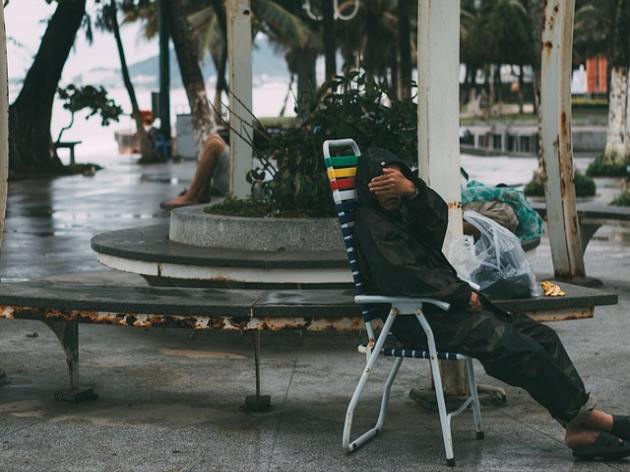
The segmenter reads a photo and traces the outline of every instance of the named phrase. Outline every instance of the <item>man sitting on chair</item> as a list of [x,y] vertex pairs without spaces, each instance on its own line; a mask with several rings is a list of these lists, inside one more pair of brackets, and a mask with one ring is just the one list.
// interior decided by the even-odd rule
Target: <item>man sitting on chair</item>
[[[366,293],[393,296],[436,298],[452,304],[448,313],[430,305],[425,308],[424,313],[432,328],[438,350],[462,353],[479,360],[488,374],[511,385],[523,388],[559,422],[565,427],[565,443],[577,458],[618,458],[630,455],[630,418],[625,416],[614,416],[594,408],[594,397],[589,394],[557,335],[552,329],[533,320],[524,314],[507,312],[496,307],[459,278],[441,250],[448,222],[447,204],[391,152],[373,147],[359,160],[357,179],[358,204],[354,228],[354,235],[359,265]],[[424,348],[425,336],[415,317],[399,316],[394,322],[392,332],[405,347]]]

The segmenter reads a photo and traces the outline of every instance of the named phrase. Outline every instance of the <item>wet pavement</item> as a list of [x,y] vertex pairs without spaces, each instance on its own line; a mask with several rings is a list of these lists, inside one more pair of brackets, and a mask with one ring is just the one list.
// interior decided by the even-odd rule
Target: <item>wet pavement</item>
[[194,169],[194,162],[140,166],[128,157],[120,157],[119,161],[108,163],[106,168],[90,177],[80,175],[64,177],[51,180],[43,179],[10,182],[6,226],[0,261],[0,277],[4,280],[27,279],[82,271],[104,270],[97,262],[89,243],[92,236],[105,231],[168,222],[168,212],[160,209],[159,202],[173,197],[188,185]]
[[[272,396],[273,411],[260,414],[245,413],[241,408],[245,396],[254,390],[253,360],[250,337],[224,333],[196,333],[186,330],[148,330],[102,326],[81,325],[81,382],[94,386],[100,397],[97,401],[75,405],[53,401],[53,392],[65,387],[67,379],[64,357],[55,336],[40,322],[1,320],[0,325],[0,367],[8,373],[0,390],[0,471],[358,471],[365,470],[396,471],[449,470],[444,465],[437,414],[420,409],[408,396],[410,388],[428,384],[427,363],[407,361],[393,389],[390,413],[382,435],[350,457],[341,451],[341,433],[346,406],[360,373],[365,358],[354,350],[360,339],[359,335],[279,333],[263,333],[262,388]],[[74,176],[52,180],[11,182],[8,218],[0,269],[4,281],[44,277],[91,283],[143,284],[138,276],[114,273],[99,266],[89,246],[90,237],[98,232],[167,221],[167,213],[159,209],[159,202],[180,192],[190,178],[194,163],[140,167],[123,160],[92,177]],[[598,308],[594,319],[554,324],[590,390],[598,397],[601,406],[618,413],[630,411],[630,368],[628,364],[630,324],[626,307],[630,301],[630,241],[626,230],[605,225],[591,242],[585,257],[588,274],[602,279],[606,288],[619,291],[618,306]],[[591,463],[573,461],[562,443],[562,429],[522,391],[508,386],[508,406],[482,408],[487,439],[476,442],[470,413],[454,419],[453,427],[457,470],[502,471],[593,471],[630,470],[630,461]],[[376,381],[369,388],[356,418],[357,428],[367,428],[379,403]],[[551,273],[549,242],[544,239],[533,260],[537,273]],[[496,174],[487,172],[482,162],[467,158],[474,177],[491,181]],[[513,171],[501,173],[500,178],[522,176],[535,162],[511,161]],[[498,384],[479,371],[481,383]],[[377,372],[374,379],[384,379],[384,372]]]

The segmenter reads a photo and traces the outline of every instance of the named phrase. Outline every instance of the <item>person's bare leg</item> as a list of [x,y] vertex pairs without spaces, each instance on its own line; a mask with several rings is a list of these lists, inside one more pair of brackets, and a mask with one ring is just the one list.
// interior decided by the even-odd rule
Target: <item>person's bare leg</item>
[[201,194],[208,186],[216,165],[217,159],[225,149],[225,145],[221,139],[217,137],[210,137],[205,143],[196,168],[191,184],[183,195],[178,196],[163,205],[169,208],[174,208],[191,205],[199,203]]
[[589,416],[585,418],[583,422],[579,426],[573,425],[567,425],[565,433],[565,444],[570,448],[580,445],[588,445],[593,443],[601,431],[610,432],[613,426],[613,420],[612,416],[600,410],[593,410]]

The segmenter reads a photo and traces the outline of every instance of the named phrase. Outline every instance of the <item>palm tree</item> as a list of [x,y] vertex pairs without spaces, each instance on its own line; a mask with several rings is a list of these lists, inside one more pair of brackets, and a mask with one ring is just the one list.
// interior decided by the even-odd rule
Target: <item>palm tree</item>
[[[316,52],[320,49],[321,41],[313,26],[302,14],[302,7],[294,2],[278,0],[252,0],[253,26],[253,37],[261,31],[267,34],[272,42],[279,48],[285,50],[290,71],[298,76],[298,103],[302,102],[304,96],[314,89],[315,79],[315,64]],[[215,111],[221,111],[221,92],[227,89],[227,85],[218,86],[227,83],[224,77],[225,71],[226,48],[225,27],[225,15],[214,3],[200,9],[188,16],[193,37],[197,45],[200,57],[209,53],[213,60],[218,74],[214,105]]]
[[195,140],[199,148],[213,129],[214,123],[205,87],[205,83],[197,53],[197,48],[191,34],[188,21],[188,15],[191,5],[185,0],[159,0],[167,2],[170,23],[169,27],[183,82],[191,111]]
[[9,109],[10,143],[9,151],[10,167],[13,172],[39,174],[56,174],[63,173],[63,165],[54,152],[50,130],[53,103],[64,66],[74,42],[76,34],[84,20],[86,0],[64,0],[58,4],[48,24],[33,62],[27,73],[18,96]]
[[222,118],[222,94],[228,90],[226,77],[227,65],[227,17],[224,3],[220,0],[212,0],[212,6],[198,10],[188,16],[188,21],[191,28],[192,39],[196,42],[198,57],[203,59],[206,54],[210,54],[214,64],[217,75],[213,105],[214,119],[216,123],[221,122]]
[[484,66],[488,71],[486,78],[488,85],[491,105],[495,98],[495,91],[497,91],[500,99],[500,69],[502,64],[518,65],[521,75],[524,64],[533,64],[532,30],[531,26],[523,0],[483,0],[479,2],[472,0],[464,0],[462,12],[461,46],[463,59],[473,74],[479,66]]
[[[214,125],[214,118],[211,112],[205,88],[205,83],[199,62],[199,57],[196,44],[192,36],[188,15],[207,3],[203,0],[157,0],[164,1],[168,12],[169,28],[184,87],[191,112],[194,136],[195,141],[199,147],[211,131]],[[125,22],[131,22],[140,21],[144,22],[144,34],[147,39],[153,38],[159,31],[157,1],[152,2],[139,2],[135,4],[130,2],[125,5]]]
[[102,13],[102,26],[113,33],[115,40],[120,61],[123,80],[124,84],[129,96],[132,109],[132,116],[136,124],[136,131],[138,138],[141,158],[140,163],[146,163],[158,161],[159,157],[149,136],[145,129],[136,96],[133,84],[130,78],[128,67],[120,34],[119,25],[117,15],[118,11],[116,3],[116,0],[110,0],[109,5],[104,5]]
[[393,65],[392,58],[396,58],[398,51],[398,0],[375,0],[368,2],[362,2],[361,7],[354,18],[339,25],[344,34],[344,40],[341,45],[341,51],[346,63],[351,64],[355,63],[355,58],[359,57],[361,65],[365,70],[367,81],[372,83],[377,77],[386,82],[387,72],[391,70]]

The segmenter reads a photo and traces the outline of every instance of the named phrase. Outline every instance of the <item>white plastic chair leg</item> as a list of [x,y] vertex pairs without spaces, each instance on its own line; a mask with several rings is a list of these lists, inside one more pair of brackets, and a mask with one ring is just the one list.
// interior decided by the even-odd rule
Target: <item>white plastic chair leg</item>
[[430,356],[430,362],[439,414],[447,464],[449,466],[455,466],[452,438],[449,417],[446,406],[441,378],[436,346],[430,327],[427,330],[428,323],[422,314],[416,314],[417,318],[427,335],[427,340]]
[[[354,441],[350,442],[350,437],[354,413],[359,400],[374,366],[380,354],[392,324],[395,318],[395,311],[392,310],[384,324],[383,328],[371,353],[347,409],[342,438],[342,447],[347,452],[352,452],[373,438],[379,431],[378,425],[367,431],[360,436]],[[400,363],[399,362],[394,364],[387,381],[385,389],[389,396],[389,390],[387,383],[391,387],[397,373]],[[381,420],[381,414],[379,414],[379,420]],[[381,422],[385,420],[383,417]]]
[[484,439],[484,433],[482,424],[478,390],[474,369],[473,360],[469,359],[465,361],[470,395],[472,398],[472,402],[471,406],[476,430],[476,435],[477,439]]
[[381,406],[376,426],[377,432],[378,434],[381,431],[384,423],[387,412],[389,398],[391,389],[400,367],[403,361],[402,357],[395,359],[394,364],[387,379],[385,384],[381,401]]

